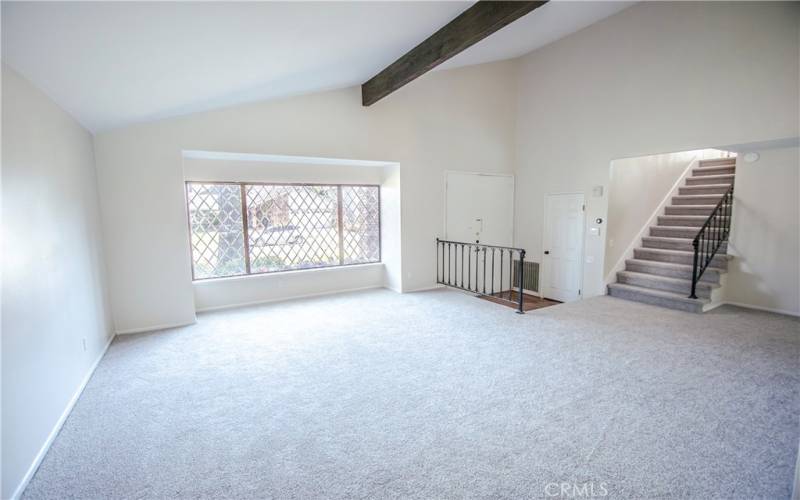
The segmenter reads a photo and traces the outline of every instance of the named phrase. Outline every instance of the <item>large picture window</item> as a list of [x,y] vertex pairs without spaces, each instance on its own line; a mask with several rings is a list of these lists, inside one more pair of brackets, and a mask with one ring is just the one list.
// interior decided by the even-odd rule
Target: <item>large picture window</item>
[[337,185],[187,182],[186,187],[194,280],[378,262],[380,258],[380,210],[379,187],[372,185]]

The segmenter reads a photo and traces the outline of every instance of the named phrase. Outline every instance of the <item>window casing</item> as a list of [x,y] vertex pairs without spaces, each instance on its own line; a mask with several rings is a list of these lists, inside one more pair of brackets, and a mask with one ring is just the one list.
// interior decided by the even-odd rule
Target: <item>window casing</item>
[[230,182],[202,182],[188,181],[185,186],[189,224],[193,279],[198,280],[380,262],[380,190],[378,185],[246,183]]

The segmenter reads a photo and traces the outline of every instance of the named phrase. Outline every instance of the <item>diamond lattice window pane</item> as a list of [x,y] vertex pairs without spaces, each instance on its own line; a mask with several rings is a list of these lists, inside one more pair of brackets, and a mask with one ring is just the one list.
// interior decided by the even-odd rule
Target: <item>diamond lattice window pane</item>
[[380,237],[379,188],[375,186],[342,186],[343,252],[343,263],[348,264],[374,262],[380,261]]
[[198,279],[245,274],[244,246],[241,197],[240,185],[187,183],[187,195],[190,224],[194,278]]
[[258,273],[339,265],[338,203],[338,191],[336,186],[291,185],[248,185],[247,190],[249,248],[251,272]]

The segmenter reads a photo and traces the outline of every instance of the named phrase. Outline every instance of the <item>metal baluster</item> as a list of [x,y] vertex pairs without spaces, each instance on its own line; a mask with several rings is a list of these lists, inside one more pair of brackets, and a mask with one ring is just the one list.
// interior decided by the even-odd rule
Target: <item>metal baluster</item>
[[464,286],[463,280],[464,274],[464,244],[462,244],[461,247],[461,283],[460,287],[463,288]]
[[472,248],[470,244],[470,247],[467,253],[468,255],[468,264],[467,268],[468,284],[467,288],[471,291],[471,258]]
[[518,301],[519,299],[517,314],[524,314],[523,300],[524,300],[523,290],[524,276],[524,261],[525,251],[520,249],[519,270],[519,294]]
[[449,286],[451,283],[450,279],[451,255],[450,249],[451,245],[449,242],[447,245],[447,263],[448,261],[447,268],[447,282]]
[[440,239],[436,238],[436,253],[435,257],[436,263],[436,280],[437,284],[440,282],[439,277],[439,240]]
[[698,247],[698,241],[697,236],[693,241],[694,252],[693,263],[692,281],[691,288],[690,298],[696,299],[696,285],[698,277],[697,278],[698,255],[699,250]]
[[451,252],[449,256],[450,261],[449,264],[449,273],[451,273],[452,274],[453,284],[455,284],[455,270],[453,262],[453,258],[455,255],[455,249],[456,245],[454,243],[450,252]]
[[476,276],[475,285],[475,293],[478,294],[480,290],[479,285],[479,266],[480,250],[480,246],[479,248],[476,244],[475,250],[476,248],[476,267],[475,278]]
[[499,292],[501,299],[502,297],[503,287],[502,289],[503,281],[502,277],[503,271],[503,261],[504,249],[500,249],[500,264],[499,275],[500,277]]
[[492,260],[491,281],[492,279],[491,286],[491,295],[494,295],[494,278],[495,258],[495,250],[496,249],[492,248]]
[[510,293],[514,291],[514,251],[509,249],[508,254],[508,300],[512,300],[512,293]]
[[483,247],[483,294],[486,295],[486,247]]

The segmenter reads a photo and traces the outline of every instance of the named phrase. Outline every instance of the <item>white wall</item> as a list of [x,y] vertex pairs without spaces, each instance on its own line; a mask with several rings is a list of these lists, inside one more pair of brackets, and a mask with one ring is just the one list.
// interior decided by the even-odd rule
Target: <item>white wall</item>
[[399,166],[360,166],[348,164],[283,163],[262,161],[183,158],[184,179],[198,181],[218,181],[308,183],[332,183],[373,184],[381,186],[382,224],[382,263],[348,267],[278,273],[243,277],[197,281],[193,283],[195,306],[198,311],[335,292],[385,286],[391,286],[390,277],[400,274],[400,262],[399,253],[396,249],[400,240],[399,222],[391,219],[398,216],[401,207],[392,181]]
[[3,220],[2,343],[2,498],[10,498],[34,465],[38,455],[86,379],[111,338],[111,324],[107,309],[98,202],[91,135],[44,95],[8,67],[2,66],[2,201]]
[[516,153],[517,197],[517,244],[527,249],[531,259],[541,261],[544,197],[549,192],[585,192],[587,201],[587,227],[584,272],[585,296],[604,293],[604,240],[588,233],[596,218],[608,219],[607,196],[592,198],[592,186],[609,184],[609,162],[614,159],[798,136],[799,45],[800,3],[676,2],[642,2],[620,13],[520,58]]
[[361,106],[358,87],[276,101],[262,102],[126,128],[97,135],[95,145],[115,329],[121,331],[193,322],[194,308],[183,191],[182,150],[219,151],[392,161],[401,164],[400,184],[402,193],[401,230],[402,288],[406,291],[435,285],[435,237],[441,234],[443,217],[443,172],[447,169],[492,172],[511,172],[513,165],[515,87],[514,62],[502,62],[429,74],[367,109]]
[[759,151],[760,159],[754,163],[743,162],[741,154],[737,162],[731,234],[729,241],[729,253],[735,257],[730,264],[724,293],[726,302],[749,305],[796,315],[800,315],[800,197],[800,151],[797,147]]
[[608,194],[608,207],[604,275],[608,274],[643,227],[650,219],[654,212],[698,153],[693,151],[681,152],[622,159],[611,161]]

